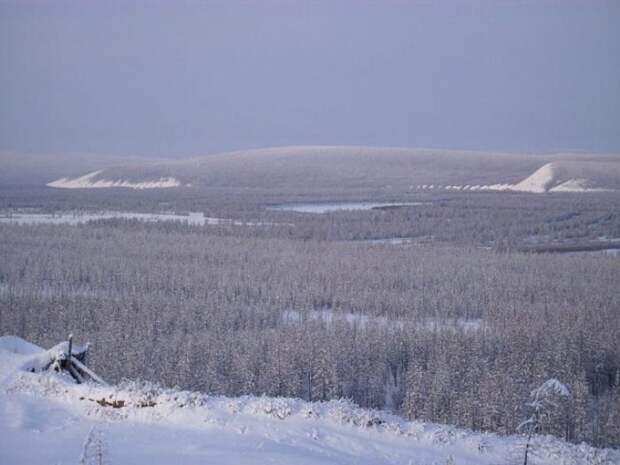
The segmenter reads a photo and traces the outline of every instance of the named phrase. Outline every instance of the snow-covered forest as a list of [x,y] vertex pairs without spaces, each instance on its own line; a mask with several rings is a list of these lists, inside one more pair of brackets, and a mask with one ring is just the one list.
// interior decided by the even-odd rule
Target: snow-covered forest
[[620,1],[544,0],[529,1],[217,0],[0,1],[0,465],[620,465]]
[[[559,196],[532,204],[522,203],[520,195],[464,197],[457,208],[450,199],[432,198],[435,206],[305,215],[218,203],[205,214],[256,221],[255,226],[225,225],[195,226],[176,223],[147,223],[126,219],[97,221],[76,226],[0,224],[0,326],[2,334],[15,334],[46,347],[66,338],[68,331],[107,350],[94,351],[90,364],[107,380],[140,379],[207,393],[234,396],[249,394],[296,397],[309,401],[347,398],[364,407],[385,409],[412,419],[452,424],[476,430],[512,434],[529,414],[528,401],[532,389],[551,377],[560,380],[571,391],[540,424],[540,431],[574,442],[584,441],[597,446],[620,445],[620,306],[618,257],[613,255],[523,253],[524,245],[588,244],[617,236],[618,220],[612,197],[603,194],[570,202]],[[475,218],[462,214],[464,236],[456,237],[455,214],[466,202]],[[371,242],[389,236],[423,238],[409,243]],[[152,196],[136,196],[148,211],[157,203]],[[111,197],[93,197],[100,209]],[[511,240],[499,243],[492,238],[502,236]]]

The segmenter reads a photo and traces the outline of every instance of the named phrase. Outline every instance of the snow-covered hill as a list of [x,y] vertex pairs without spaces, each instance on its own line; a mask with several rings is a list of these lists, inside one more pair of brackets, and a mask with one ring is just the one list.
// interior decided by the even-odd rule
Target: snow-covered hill
[[[50,353],[19,338],[6,336],[0,338],[0,463],[5,464],[173,464],[337,464],[435,464],[481,465],[490,464],[519,463],[523,448],[523,438],[469,432],[446,426],[407,421],[388,413],[362,409],[347,401],[310,403],[295,399],[258,397],[224,398],[199,393],[165,389],[145,383],[126,382],[115,387],[89,384],[76,385],[68,376],[54,372],[32,373]],[[598,450],[585,445],[572,445],[550,437],[537,437],[531,459],[532,465],[620,464],[620,451]]]
[[618,189],[620,174],[620,163],[582,162],[553,162],[544,165],[527,178],[512,187],[513,190],[538,193],[551,192],[596,192],[609,191]]
[[259,149],[212,155],[188,160],[121,165],[105,168],[76,177],[66,176],[48,183],[48,186],[59,188],[103,188],[122,187],[136,189],[187,187],[198,189],[258,189],[306,193],[333,191],[385,190],[392,192],[407,192],[418,189],[479,190],[507,190],[532,192],[563,191],[581,191],[620,189],[620,163],[609,157],[578,154],[533,155],[398,148],[338,146],[301,146]]
[[417,186],[423,189],[442,189],[456,191],[507,191],[537,193],[546,193],[569,192],[577,193],[596,192],[610,192],[620,189],[620,163],[595,161],[587,162],[556,161],[556,162],[547,163],[538,169],[528,177],[517,183],[481,185],[427,185]]
[[50,187],[70,189],[89,188],[101,188],[122,187],[134,189],[144,189],[165,188],[178,187],[182,184],[173,177],[161,177],[157,179],[151,179],[133,182],[126,180],[121,180],[95,179],[101,173],[101,169],[76,178],[62,178],[47,184]]

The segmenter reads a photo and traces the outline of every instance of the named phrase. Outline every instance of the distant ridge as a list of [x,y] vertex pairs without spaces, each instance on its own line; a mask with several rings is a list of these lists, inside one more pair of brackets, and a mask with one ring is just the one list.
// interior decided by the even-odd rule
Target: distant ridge
[[314,190],[323,191],[337,188],[343,190],[378,190],[403,191],[438,189],[457,191],[491,190],[539,193],[556,192],[596,192],[620,190],[620,162],[608,156],[585,154],[522,154],[387,147],[341,146],[290,146],[247,150],[218,154],[178,161],[134,163],[103,168],[75,177],[66,176],[48,183],[49,187],[74,189],[102,188],[159,189],[165,188],[226,189],[254,189],[310,192]]

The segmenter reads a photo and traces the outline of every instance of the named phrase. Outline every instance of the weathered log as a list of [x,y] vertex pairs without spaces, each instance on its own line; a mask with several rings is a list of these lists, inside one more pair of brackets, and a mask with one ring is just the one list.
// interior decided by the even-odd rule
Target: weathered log
[[69,363],[67,365],[67,369],[71,375],[76,381],[78,384],[82,384],[84,381],[83,377],[81,375],[76,368]]
[[74,357],[71,357],[71,363],[77,368],[81,371],[86,374],[92,379],[98,383],[103,385],[107,385],[107,383],[101,378],[91,370]]

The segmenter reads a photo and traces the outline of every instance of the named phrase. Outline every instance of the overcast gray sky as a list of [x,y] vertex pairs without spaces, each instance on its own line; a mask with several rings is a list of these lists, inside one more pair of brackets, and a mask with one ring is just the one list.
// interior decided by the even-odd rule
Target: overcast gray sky
[[176,1],[0,0],[0,150],[43,152],[85,152],[165,156],[189,156],[244,148],[291,144],[353,144],[526,151],[576,150],[620,151],[620,1],[464,1],[335,1]]

